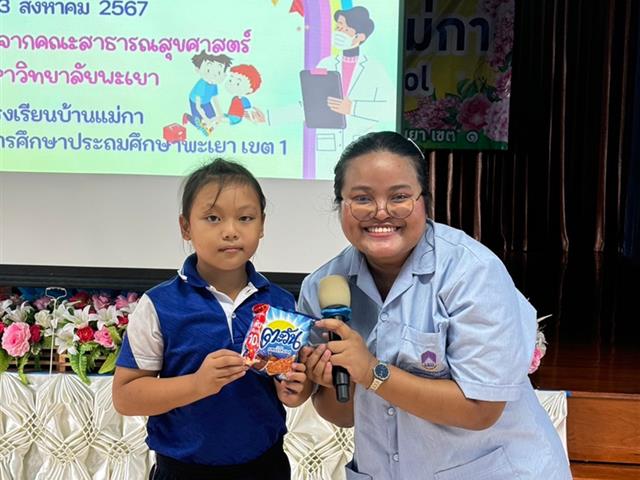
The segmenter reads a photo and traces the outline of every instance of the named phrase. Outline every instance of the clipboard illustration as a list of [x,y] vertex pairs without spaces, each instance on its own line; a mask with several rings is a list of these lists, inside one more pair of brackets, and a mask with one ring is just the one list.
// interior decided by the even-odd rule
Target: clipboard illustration
[[342,90],[342,85],[340,73],[336,71],[328,71],[325,69],[319,69],[315,70],[301,70],[300,77],[306,128],[315,128],[346,129],[346,116],[335,112],[330,109],[327,104],[327,96],[343,99]]

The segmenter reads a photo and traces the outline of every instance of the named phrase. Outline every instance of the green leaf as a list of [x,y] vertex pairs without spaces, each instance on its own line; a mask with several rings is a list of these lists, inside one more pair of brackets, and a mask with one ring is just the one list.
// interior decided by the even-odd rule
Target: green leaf
[[24,372],[24,368],[29,358],[29,354],[24,354],[18,361],[18,374],[21,381],[24,385],[28,385],[29,383],[27,378]]
[[114,343],[119,344],[123,341],[115,326],[110,326],[109,325],[108,330]]
[[456,88],[457,92],[460,96],[464,97],[464,91],[468,84],[468,83],[472,81],[468,79],[463,79],[457,82]]
[[5,350],[0,348],[0,373],[2,373],[6,371],[7,370],[11,360],[11,358]]
[[45,336],[45,337],[42,343],[42,348],[45,349],[52,349],[53,347],[53,343],[54,337],[52,336]]
[[115,368],[118,355],[119,351],[114,351],[108,355],[105,361],[102,366],[97,373],[103,374],[112,372]]
[[86,374],[87,360],[83,355],[79,354],[75,354],[69,356],[71,368],[80,378],[85,384],[89,385],[90,382]]
[[469,83],[464,89],[462,92],[462,96],[463,98],[467,98],[472,97],[478,93],[478,88],[475,82],[469,82]]
[[79,351],[82,354],[93,351],[97,346],[97,344],[93,342],[89,342],[81,345]]

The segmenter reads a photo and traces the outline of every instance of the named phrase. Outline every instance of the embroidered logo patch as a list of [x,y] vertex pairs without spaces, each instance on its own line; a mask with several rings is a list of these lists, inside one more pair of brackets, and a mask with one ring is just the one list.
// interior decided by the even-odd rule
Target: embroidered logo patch
[[421,361],[424,368],[431,371],[438,369],[437,358],[436,353],[428,350],[421,354]]

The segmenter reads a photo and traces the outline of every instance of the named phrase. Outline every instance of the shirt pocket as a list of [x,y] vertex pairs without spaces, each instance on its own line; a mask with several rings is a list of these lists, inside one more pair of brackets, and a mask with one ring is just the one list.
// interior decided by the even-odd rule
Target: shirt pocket
[[481,480],[514,480],[519,478],[513,469],[502,447],[500,447],[481,457],[470,462],[456,467],[441,471],[435,473],[434,480],[464,480],[468,479]]
[[408,325],[402,326],[402,331],[397,362],[397,366],[410,373],[429,378],[450,378],[450,371],[446,356],[447,324],[444,323],[439,325],[440,331],[431,333],[423,332]]
[[369,474],[357,472],[353,461],[352,461],[345,465],[346,480],[370,480],[374,479]]

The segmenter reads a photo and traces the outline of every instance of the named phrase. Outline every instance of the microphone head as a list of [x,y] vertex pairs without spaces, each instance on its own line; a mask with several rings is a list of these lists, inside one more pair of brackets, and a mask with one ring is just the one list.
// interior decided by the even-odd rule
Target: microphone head
[[351,300],[350,289],[347,281],[345,277],[338,275],[330,275],[320,280],[318,287],[318,298],[321,309],[340,306],[350,307]]

